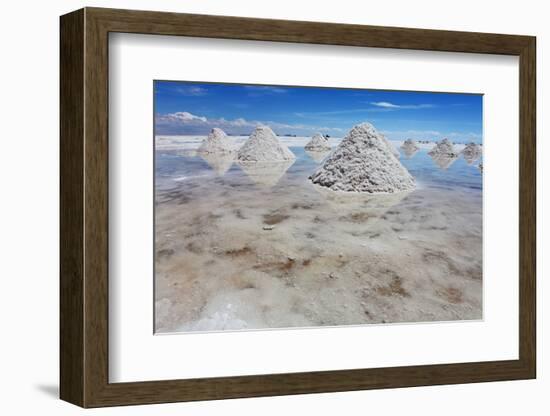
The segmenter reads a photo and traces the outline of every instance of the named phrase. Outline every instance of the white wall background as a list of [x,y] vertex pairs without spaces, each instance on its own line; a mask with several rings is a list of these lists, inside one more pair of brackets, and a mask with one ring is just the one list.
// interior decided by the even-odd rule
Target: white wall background
[[463,415],[467,414],[538,415],[549,414],[550,362],[544,354],[549,332],[543,330],[548,311],[542,303],[550,300],[549,286],[544,283],[543,244],[550,236],[550,228],[541,215],[550,205],[543,187],[550,170],[543,167],[543,161],[550,161],[550,147],[544,140],[545,103],[550,100],[550,67],[546,63],[550,53],[550,29],[544,2],[532,0],[516,1],[411,1],[361,2],[350,0],[334,2],[283,0],[268,2],[237,0],[224,2],[212,0],[159,0],[83,1],[53,0],[48,2],[20,0],[16,2],[4,2],[0,18],[2,61],[0,67],[1,144],[0,151],[0,187],[2,194],[0,209],[0,319],[2,332],[0,346],[0,409],[3,414],[45,414],[66,415],[77,414],[84,411],[57,399],[58,381],[58,138],[58,16],[83,6],[96,6],[287,19],[536,35],[538,39],[538,101],[539,283],[539,351],[538,380],[344,393],[162,405],[87,411],[88,414],[161,415],[260,414],[265,415],[294,414],[382,414]]

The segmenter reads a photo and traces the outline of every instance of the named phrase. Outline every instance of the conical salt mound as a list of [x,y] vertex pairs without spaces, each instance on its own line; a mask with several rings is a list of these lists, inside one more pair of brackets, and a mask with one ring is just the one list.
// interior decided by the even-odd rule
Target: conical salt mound
[[258,126],[239,150],[237,157],[238,161],[257,162],[270,162],[290,160],[295,160],[295,155],[282,143],[281,143],[273,131],[267,126]]
[[325,161],[321,167],[310,177],[313,183],[337,191],[344,191],[374,193],[391,193],[415,189],[415,180],[406,169],[392,153],[385,138],[369,123],[364,123],[354,127]]
[[458,156],[458,154],[455,150],[452,143],[446,138],[435,144],[436,145],[427,153],[432,156],[437,155],[443,155],[451,157]]
[[414,140],[410,139],[406,139],[401,146],[401,148],[407,158],[410,158],[415,155],[419,148]]
[[316,133],[312,138],[306,145],[304,148],[307,150],[314,151],[329,151],[331,148],[328,142],[328,139],[321,135],[322,134]]
[[477,144],[472,142],[467,144],[461,153],[468,164],[471,165],[477,160],[481,157],[482,152],[481,147]]
[[234,145],[231,141],[227,136],[224,131],[218,128],[213,128],[210,133],[200,146],[198,150],[199,153],[227,153],[235,151]]

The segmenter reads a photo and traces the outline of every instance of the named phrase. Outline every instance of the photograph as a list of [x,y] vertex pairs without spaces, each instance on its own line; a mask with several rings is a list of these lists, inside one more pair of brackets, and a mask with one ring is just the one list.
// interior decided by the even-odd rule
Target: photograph
[[483,95],[479,94],[216,83],[155,80],[154,85],[154,230],[155,234],[154,329],[156,334],[381,324],[483,320],[482,307]]

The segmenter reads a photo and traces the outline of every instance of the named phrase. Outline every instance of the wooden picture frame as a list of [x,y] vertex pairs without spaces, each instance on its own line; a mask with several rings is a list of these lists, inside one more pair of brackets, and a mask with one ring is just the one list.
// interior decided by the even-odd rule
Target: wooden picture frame
[[[536,132],[536,41],[534,37],[522,36],[276,20],[92,8],[86,8],[62,16],[60,22],[61,37],[60,42],[61,87],[60,96],[61,164],[60,175],[61,198],[60,289],[60,395],[62,399],[83,407],[93,407],[328,392],[536,378],[536,372],[536,164],[535,136]],[[123,383],[109,383],[108,374],[108,170],[108,35],[112,32],[355,46],[456,52],[513,55],[519,57],[520,74],[519,87],[520,152],[519,295],[519,359],[515,360],[298,373]]]

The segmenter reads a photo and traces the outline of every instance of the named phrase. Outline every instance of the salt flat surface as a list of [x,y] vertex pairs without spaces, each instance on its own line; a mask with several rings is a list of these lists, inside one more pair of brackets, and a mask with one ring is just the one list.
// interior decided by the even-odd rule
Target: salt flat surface
[[[482,311],[482,177],[479,169],[459,157],[444,171],[426,152],[434,146],[423,146],[409,159],[402,154],[400,160],[415,178],[418,187],[413,191],[386,196],[343,195],[312,185],[308,178],[326,156],[309,154],[303,147],[311,138],[280,138],[297,157],[289,166],[254,166],[247,170],[233,160],[209,161],[195,153],[204,136],[157,137],[155,172],[155,251],[155,324],[157,332],[240,330],[250,329],[480,319]],[[248,137],[229,137],[241,145]],[[331,138],[332,147],[339,141]],[[393,143],[398,149],[402,141]]]

